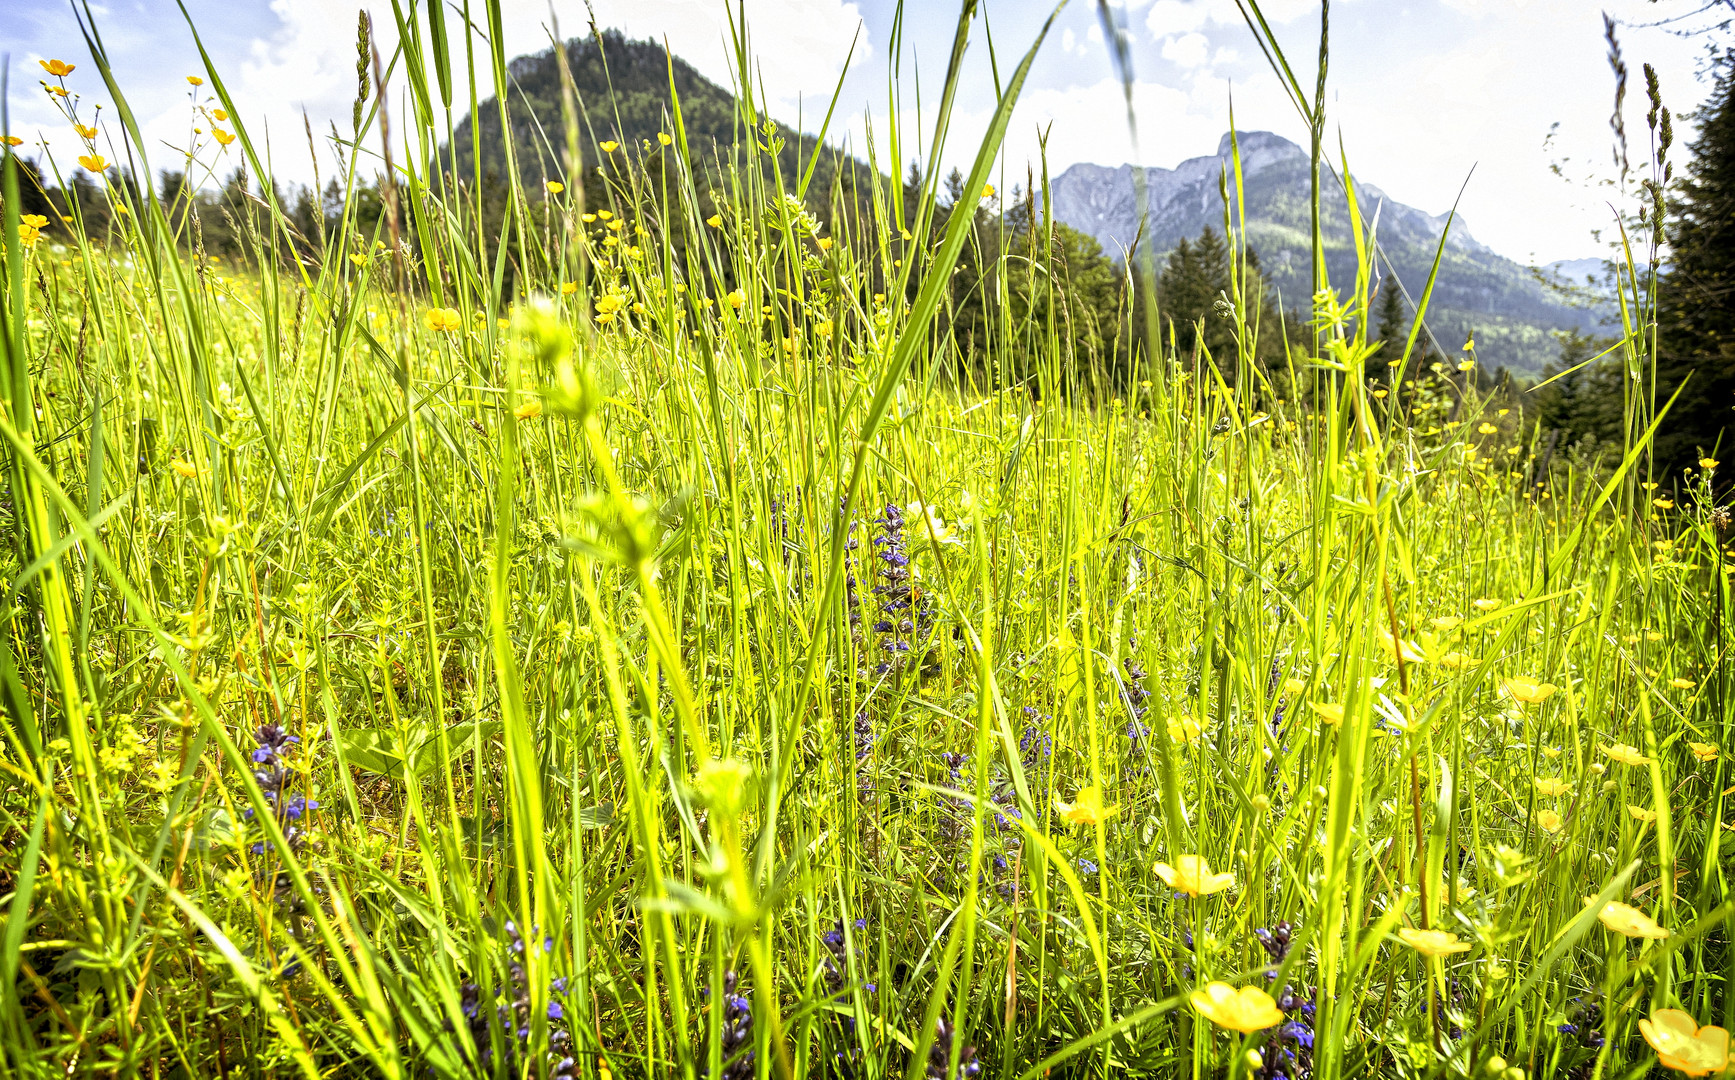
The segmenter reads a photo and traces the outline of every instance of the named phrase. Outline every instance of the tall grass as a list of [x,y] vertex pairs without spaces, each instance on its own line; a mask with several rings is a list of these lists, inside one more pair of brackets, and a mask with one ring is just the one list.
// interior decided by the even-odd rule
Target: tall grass
[[[1623,354],[1634,376],[1632,439],[1612,480],[1544,461],[1524,409],[1493,409],[1453,365],[1405,373],[1389,393],[1366,381],[1373,227],[1354,215],[1362,272],[1312,298],[1316,348],[1275,377],[1255,364],[1257,297],[1224,296],[1237,355],[1138,354],[1116,384],[1069,351],[1066,266],[1042,257],[1011,267],[1047,304],[992,298],[992,335],[973,362],[943,330],[953,266],[982,227],[969,211],[936,217],[937,167],[908,219],[896,163],[867,191],[814,192],[780,169],[752,92],[748,28],[735,24],[741,138],[722,150],[691,145],[675,103],[662,170],[641,168],[647,147],[600,148],[588,133],[605,104],[573,94],[542,149],[570,181],[560,193],[526,186],[508,145],[510,204],[496,236],[452,146],[454,92],[491,83],[510,132],[499,4],[394,8],[399,50],[381,58],[364,23],[343,220],[306,259],[267,183],[241,226],[251,255],[231,264],[203,255],[197,221],[109,174],[115,223],[21,222],[16,163],[5,167],[6,572],[0,1038],[11,1074],[501,1076],[1641,1076],[1658,1064],[1637,1023],[1671,1007],[1706,1025],[1731,1020],[1722,833],[1730,703],[1723,670],[1726,524],[1706,466],[1669,499],[1646,473],[1651,299],[1633,287]],[[153,162],[85,8],[91,67],[114,104],[102,146],[146,177]],[[207,103],[255,179],[271,175],[247,113],[206,56]],[[1212,982],[1266,989],[1287,1017],[1241,1036],[1202,992]],[[963,190],[982,192],[1039,41],[1010,69]],[[967,2],[925,145],[939,162],[976,10]],[[357,178],[381,169],[386,212],[376,233],[355,227]],[[1324,177],[1323,101],[1288,74]],[[1234,879],[1188,896],[1189,856]],[[1251,0],[1248,22],[1281,72],[1283,51]],[[580,175],[603,169],[608,205],[582,205]],[[1620,902],[1670,933],[1636,939]],[[380,91],[390,71],[406,73],[407,101]]]

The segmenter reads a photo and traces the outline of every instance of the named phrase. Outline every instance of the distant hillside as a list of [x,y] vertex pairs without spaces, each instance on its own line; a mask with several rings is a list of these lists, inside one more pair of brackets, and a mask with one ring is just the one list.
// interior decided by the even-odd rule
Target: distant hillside
[[[1455,351],[1474,328],[1480,358],[1489,367],[1503,366],[1532,377],[1559,354],[1552,330],[1595,330],[1600,314],[1567,305],[1526,268],[1476,242],[1461,216],[1453,224],[1426,322],[1443,348]],[[1250,244],[1259,252],[1266,280],[1280,290],[1283,307],[1304,307],[1311,290],[1308,154],[1300,147],[1269,132],[1239,132]],[[1187,160],[1172,170],[1150,169],[1147,173],[1148,243],[1163,257],[1184,237],[1195,237],[1208,225],[1220,230],[1224,217],[1218,175],[1230,166],[1230,136],[1224,135],[1215,155]],[[1057,220],[1095,237],[1109,253],[1120,259],[1140,225],[1132,166],[1108,167],[1079,163],[1053,180],[1050,194]],[[1420,297],[1446,219],[1394,201],[1370,183],[1358,183],[1358,202],[1365,219],[1378,214],[1377,238],[1384,255],[1380,271],[1393,270],[1413,297]],[[1342,289],[1354,280],[1354,250],[1342,188],[1329,179],[1324,209],[1326,257],[1331,279]]]
[[[652,156],[659,151],[658,132],[672,132],[671,63],[661,44],[630,40],[612,29],[594,38],[574,38],[565,46],[577,93],[584,154],[590,159],[600,142],[613,140],[634,148],[649,140]],[[508,67],[514,90],[510,101],[515,151],[522,174],[531,183],[565,174],[559,160],[564,144],[559,66],[553,48],[514,59]],[[681,115],[702,189],[715,179],[712,151],[726,151],[742,133],[734,95],[704,77],[683,59],[672,58],[672,80],[679,97]],[[477,106],[484,170],[503,173],[504,155],[497,100],[491,97]],[[817,142],[778,122],[777,137],[785,142],[778,159],[787,185],[793,189]],[[830,149],[822,153],[809,189],[809,203],[822,206],[840,169],[838,155]],[[463,119],[455,136],[461,175],[470,170],[471,118]],[[865,165],[844,157],[842,171],[858,170],[865,190]]]

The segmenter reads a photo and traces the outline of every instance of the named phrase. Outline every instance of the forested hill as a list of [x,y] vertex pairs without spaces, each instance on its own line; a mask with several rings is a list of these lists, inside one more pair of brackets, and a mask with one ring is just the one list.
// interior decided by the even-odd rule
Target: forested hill
[[[1533,377],[1561,354],[1553,330],[1594,331],[1601,313],[1568,306],[1527,268],[1476,241],[1462,218],[1454,220],[1427,320],[1443,348],[1454,351],[1474,329],[1481,361]],[[1240,132],[1239,139],[1249,241],[1260,255],[1266,281],[1281,290],[1284,308],[1304,307],[1311,292],[1309,162],[1305,149],[1269,132]],[[1186,160],[1174,169],[1148,169],[1145,234],[1160,258],[1208,226],[1221,231],[1225,214],[1218,180],[1225,167],[1232,172],[1229,135],[1225,134],[1216,154]],[[1117,258],[1140,228],[1132,167],[1077,164],[1051,181],[1055,218],[1095,238]],[[1358,204],[1365,221],[1377,218],[1381,273],[1394,272],[1412,297],[1420,297],[1446,219],[1397,202],[1370,184],[1357,181]],[[1328,178],[1323,204],[1326,256],[1331,278],[1341,289],[1354,281],[1355,252],[1342,187]]]
[[[616,30],[605,30],[597,37],[575,38],[565,46],[577,94],[583,151],[590,160],[600,143],[613,140],[627,147],[648,147],[647,157],[661,153],[658,132],[673,133],[670,87],[672,81],[702,190],[717,179],[714,151],[727,160],[727,149],[746,134],[734,96],[652,41],[632,41]],[[522,177],[532,186],[544,179],[564,178],[560,70],[553,47],[514,59],[509,66],[514,143]],[[809,203],[822,207],[839,172],[853,173],[866,193],[866,168],[828,148],[822,152],[809,188]],[[783,145],[777,157],[787,186],[792,188],[814,152],[816,139],[777,122],[775,139]],[[477,106],[484,172],[503,173],[504,154],[499,132],[500,112],[494,97]],[[470,172],[471,119],[466,117],[457,128],[455,140],[461,175]],[[761,131],[760,144],[770,142]]]

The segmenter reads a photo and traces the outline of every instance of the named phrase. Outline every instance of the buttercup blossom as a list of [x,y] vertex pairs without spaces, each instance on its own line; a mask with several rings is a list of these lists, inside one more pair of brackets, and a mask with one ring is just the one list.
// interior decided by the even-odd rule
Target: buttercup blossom
[[[1638,909],[1624,903],[1612,901],[1605,905],[1598,914],[1599,921],[1610,930],[1628,937],[1660,940],[1670,936],[1670,931],[1662,927],[1650,917]],[[1594,902],[1594,898],[1586,897],[1583,903],[1588,906]]]
[[1539,794],[1549,797],[1555,797],[1566,793],[1571,790],[1572,785],[1566,781],[1558,778],[1538,778],[1534,780],[1534,785]]
[[1708,762],[1715,760],[1718,756],[1720,750],[1713,744],[1690,741],[1687,745],[1697,761]]
[[1402,942],[1428,957],[1438,957],[1467,951],[1471,948],[1471,944],[1459,940],[1456,934],[1439,930],[1426,930],[1406,927],[1398,930],[1397,935]]
[[1524,676],[1503,680],[1502,684],[1507,693],[1515,700],[1526,705],[1534,705],[1542,703],[1555,693],[1559,687]]
[[1630,816],[1643,823],[1654,823],[1658,816],[1655,811],[1629,804],[1626,808]]
[[1055,805],[1062,818],[1071,824],[1090,825],[1098,825],[1118,812],[1118,805],[1104,806],[1100,789],[1095,785],[1089,785],[1079,791],[1075,802],[1069,804],[1057,799]]
[[1204,856],[1189,854],[1178,856],[1175,866],[1160,862],[1154,865],[1154,871],[1169,886],[1191,897],[1211,895],[1235,886],[1235,875],[1231,872],[1213,874]]
[[1563,825],[1563,820],[1557,812],[1551,809],[1545,809],[1537,812],[1535,819],[1536,824],[1546,832],[1551,834],[1559,832]]
[[1690,1015],[1680,1009],[1655,1010],[1649,1018],[1640,1019],[1639,1028],[1646,1041],[1657,1052],[1659,1064],[1693,1077],[1704,1076],[1726,1069],[1730,1063],[1729,1034],[1725,1029],[1715,1026],[1699,1027]]
[[52,76],[59,78],[69,75],[75,70],[75,65],[67,64],[57,59],[38,61],[42,68]]
[[1345,713],[1344,705],[1339,703],[1326,703],[1310,702],[1309,706],[1312,711],[1317,714],[1324,723],[1332,725],[1338,725],[1342,723]]
[[1285,1016],[1271,996],[1257,986],[1247,986],[1237,989],[1224,982],[1211,982],[1204,988],[1192,992],[1189,999],[1195,1010],[1218,1026],[1244,1034],[1250,1034],[1283,1023]]
[[1612,745],[1599,744],[1599,751],[1612,760],[1631,766],[1647,765],[1649,761],[1636,747],[1622,743],[1616,743]]
[[106,170],[107,166],[106,160],[102,155],[81,155],[78,159],[79,164],[89,171],[95,173],[100,173]]

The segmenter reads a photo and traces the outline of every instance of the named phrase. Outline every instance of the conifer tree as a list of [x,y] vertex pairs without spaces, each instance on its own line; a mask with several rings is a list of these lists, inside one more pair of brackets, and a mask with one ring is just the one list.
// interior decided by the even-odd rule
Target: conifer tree
[[1659,325],[1658,402],[1664,401],[1686,380],[1687,384],[1656,440],[1654,451],[1658,466],[1671,470],[1690,465],[1735,434],[1735,256],[1735,50],[1727,50],[1719,62],[1713,92],[1698,113],[1699,134],[1690,147],[1694,156],[1677,188],[1667,237],[1671,248],[1667,273],[1659,284]]

